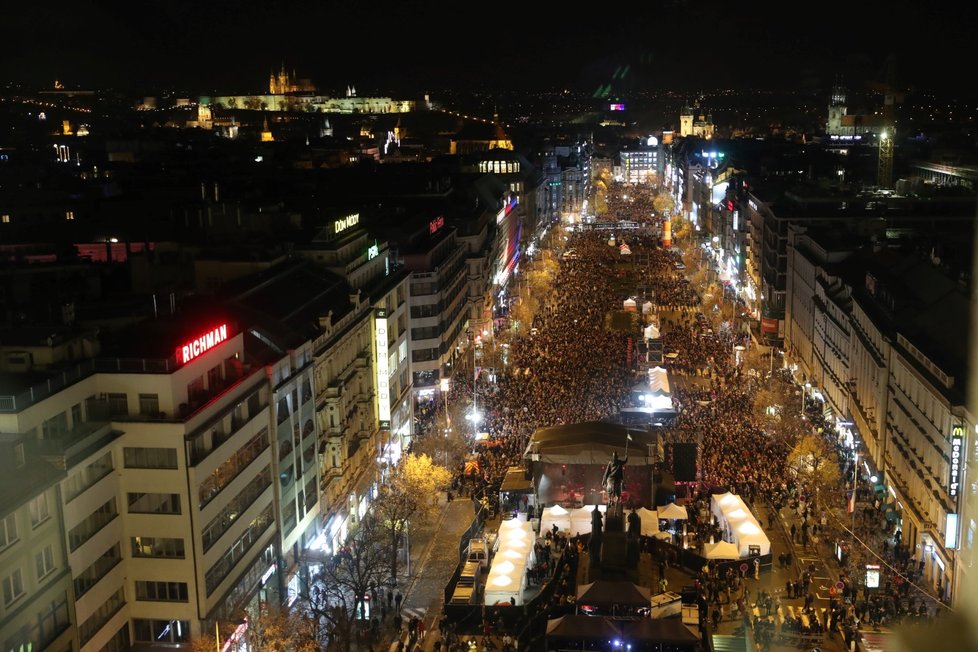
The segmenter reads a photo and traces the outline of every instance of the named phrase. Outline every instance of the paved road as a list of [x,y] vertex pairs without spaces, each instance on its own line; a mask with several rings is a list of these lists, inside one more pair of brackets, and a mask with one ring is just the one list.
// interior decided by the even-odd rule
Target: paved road
[[[444,505],[442,510],[429,523],[410,532],[411,563],[410,573],[404,572],[399,579],[399,585],[404,587],[404,598],[401,610],[403,620],[406,624],[414,615],[424,620],[426,631],[431,633],[440,614],[444,598],[444,589],[459,563],[458,550],[460,538],[472,522],[475,512],[472,501],[468,499],[456,499]],[[389,644],[398,638],[392,627],[392,619],[388,618],[384,626],[384,639]],[[427,636],[428,641],[435,640],[437,636]]]

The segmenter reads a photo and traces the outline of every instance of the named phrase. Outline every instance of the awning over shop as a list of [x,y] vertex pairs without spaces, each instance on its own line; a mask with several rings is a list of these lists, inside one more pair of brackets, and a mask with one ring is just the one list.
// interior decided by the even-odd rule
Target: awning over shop
[[876,493],[880,493],[885,494],[886,490],[884,485],[880,484],[876,484],[878,485],[875,485],[874,490]]

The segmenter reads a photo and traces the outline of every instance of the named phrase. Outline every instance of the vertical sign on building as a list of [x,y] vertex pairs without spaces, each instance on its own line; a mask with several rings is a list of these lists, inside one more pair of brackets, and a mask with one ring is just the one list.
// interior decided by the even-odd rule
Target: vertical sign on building
[[387,315],[385,309],[377,309],[375,313],[376,378],[379,427],[384,430],[389,430],[391,426],[388,349]]
[[961,453],[964,430],[962,426],[952,426],[950,466],[949,474],[948,493],[951,498],[956,500],[959,492],[961,468]]

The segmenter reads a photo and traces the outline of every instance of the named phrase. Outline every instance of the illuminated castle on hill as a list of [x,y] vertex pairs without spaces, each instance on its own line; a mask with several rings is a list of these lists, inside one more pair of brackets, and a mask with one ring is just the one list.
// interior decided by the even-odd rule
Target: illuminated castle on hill
[[287,72],[283,63],[278,73],[271,73],[269,79],[269,95],[282,95],[291,93],[308,92],[315,93],[317,89],[311,81],[307,79],[296,79],[294,69],[291,75]]
[[283,64],[278,73],[273,73],[269,75],[268,94],[256,95],[200,96],[198,104],[202,106],[230,109],[244,109],[274,112],[316,112],[350,114],[354,113],[375,114],[412,112],[416,109],[414,100],[397,100],[387,97],[358,97],[354,86],[347,86],[345,97],[332,97],[319,94],[318,90],[310,80],[297,78],[294,72],[290,74]]

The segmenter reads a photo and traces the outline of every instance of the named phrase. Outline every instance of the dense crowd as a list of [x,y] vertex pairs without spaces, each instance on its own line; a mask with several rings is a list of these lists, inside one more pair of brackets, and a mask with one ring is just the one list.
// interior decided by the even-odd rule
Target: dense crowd
[[[474,457],[456,468],[451,491],[493,503],[507,468],[520,465],[529,437],[538,428],[607,418],[626,402],[635,375],[626,363],[627,334],[606,329],[606,314],[622,307],[622,258],[618,249],[608,245],[608,232],[576,232],[567,244],[577,255],[562,261],[550,291],[542,298],[531,331],[511,340],[508,361],[491,383],[484,375],[473,383],[471,369],[457,371],[448,403],[470,405],[475,391],[488,439],[478,443]],[[678,271],[682,266],[678,254],[655,248],[651,242],[630,233],[626,237],[633,245],[635,282],[669,314],[659,325],[665,350],[678,353],[669,365],[672,373],[709,379],[672,388],[678,416],[663,432],[667,445],[666,469],[671,467],[669,443],[696,442],[700,455],[697,482],[686,497],[694,546],[721,536],[708,508],[710,491],[719,487],[739,494],[757,515],[762,504],[776,515],[787,509],[792,517],[790,539],[813,552],[839,539],[841,529],[787,469],[789,446],[785,438],[769,436],[752,418],[757,386],[740,381],[733,346],[748,343],[743,335],[715,324],[697,310],[701,298]],[[786,637],[818,637],[840,629],[849,643],[859,623],[881,624],[933,615],[933,604],[923,593],[910,590],[922,571],[920,562],[910,555],[869,495],[868,508],[855,517],[857,533],[882,552],[887,568],[880,590],[866,593],[843,566],[840,573],[845,589],[834,596],[826,609],[816,610],[811,582],[814,568],[798,566],[790,553],[782,553],[777,562],[788,576],[783,594],[761,593],[752,597],[744,575],[729,564],[709,564],[695,578],[714,621],[735,618],[752,630],[761,650]],[[537,551],[538,564],[531,569],[535,583],[571,583],[570,566]],[[534,618],[556,613],[573,590],[559,590]],[[812,408],[809,413],[813,433],[820,431],[820,415]],[[437,405],[419,415],[426,423],[435,419]],[[792,382],[791,378],[772,372],[767,382]],[[449,632],[447,650],[460,640]],[[840,450],[840,465],[847,474],[845,452]]]

